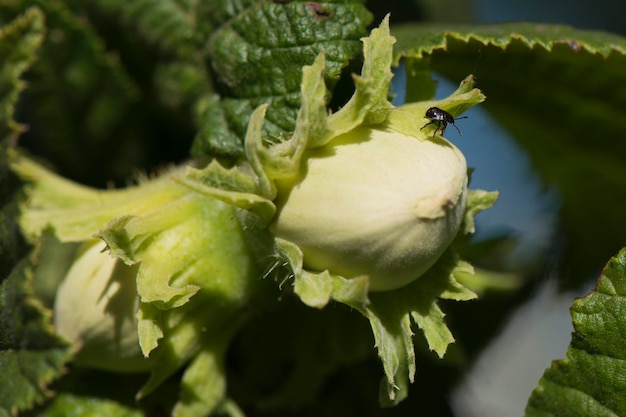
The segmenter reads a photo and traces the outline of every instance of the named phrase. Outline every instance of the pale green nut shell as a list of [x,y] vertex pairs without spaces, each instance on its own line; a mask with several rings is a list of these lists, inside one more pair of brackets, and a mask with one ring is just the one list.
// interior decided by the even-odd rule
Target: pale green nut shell
[[468,182],[466,161],[459,149],[441,137],[422,140],[395,132],[362,127],[336,138],[328,145],[308,155],[300,177],[294,182],[280,182],[278,204],[279,212],[272,227],[277,236],[297,244],[303,252],[305,268],[316,271],[328,271],[348,278],[363,275],[369,275],[371,291],[384,291],[399,288],[418,278],[434,264],[456,236],[464,214]]
[[151,369],[152,361],[142,356],[137,333],[137,324],[135,316],[139,301],[136,286],[137,268],[126,266],[120,261],[103,252],[103,244],[99,241],[93,241],[86,244],[68,272],[57,292],[54,309],[54,323],[58,333],[78,348],[74,361],[79,365],[117,372],[141,372]]

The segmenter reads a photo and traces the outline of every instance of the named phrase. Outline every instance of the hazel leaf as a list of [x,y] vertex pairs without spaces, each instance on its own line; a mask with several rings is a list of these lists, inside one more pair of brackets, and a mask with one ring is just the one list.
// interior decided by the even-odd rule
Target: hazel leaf
[[233,5],[228,2],[214,2],[208,5],[203,13],[210,17],[213,29],[207,45],[208,54],[218,83],[225,92],[220,101],[210,108],[205,107],[205,113],[213,116],[204,120],[204,124],[193,145],[192,154],[199,158],[222,152],[236,152],[232,156],[243,157],[243,141],[251,112],[261,104],[269,103],[264,131],[267,136],[279,138],[282,134],[293,132],[300,104],[301,67],[312,63],[323,50],[326,57],[324,79],[331,92],[339,78],[341,71],[361,49],[360,39],[372,17],[360,1],[333,1],[321,3],[304,1],[276,2],[257,2],[246,0]]
[[530,396],[525,412],[525,417],[554,416],[562,415],[575,416],[620,416],[626,414],[626,379],[626,348],[624,342],[626,331],[626,321],[623,316],[626,309],[626,249],[623,249],[606,265],[596,285],[595,290],[583,298],[576,300],[570,309],[574,327],[574,331],[565,359],[553,361],[540,380],[538,385]]
[[30,260],[26,258],[18,263],[12,271],[0,284],[0,366],[0,413],[11,416],[22,410],[27,410],[51,396],[50,383],[64,374],[66,365],[72,358],[73,348],[57,336],[51,322],[51,312],[42,306],[32,293],[32,274],[29,264]]

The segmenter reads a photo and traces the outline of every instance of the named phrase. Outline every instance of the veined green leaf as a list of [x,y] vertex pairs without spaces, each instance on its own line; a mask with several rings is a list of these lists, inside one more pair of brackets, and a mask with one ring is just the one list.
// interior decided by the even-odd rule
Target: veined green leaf
[[51,323],[51,312],[43,307],[32,294],[32,275],[29,264],[31,260],[24,258],[0,284],[0,388],[0,412],[13,416],[19,411],[28,409],[50,396],[51,392],[48,387],[50,383],[64,374],[64,366],[72,358],[72,349],[56,335]]
[[0,212],[0,388],[0,415],[13,417],[19,411],[29,409],[50,395],[49,384],[64,373],[64,365],[71,359],[72,351],[64,341],[57,337],[51,324],[51,313],[33,295],[32,272],[30,268],[31,260],[25,257],[28,248],[20,234],[18,225],[19,205],[21,182],[10,172],[7,149],[10,140],[15,139],[22,129],[13,119],[14,108],[23,85],[20,78],[33,60],[37,48],[41,42],[44,29],[43,16],[38,9],[33,8],[6,25],[0,27],[0,192],[2,196],[2,204]]
[[27,248],[19,230],[17,219],[19,215],[18,202],[18,197],[22,184],[10,170],[9,165],[8,150],[12,142],[22,129],[14,120],[14,110],[19,94],[23,87],[23,82],[19,79],[34,59],[36,51],[42,40],[44,28],[43,16],[38,9],[33,8],[17,19],[0,27],[0,194],[2,198],[0,209],[0,280],[4,279],[20,259],[25,255]]
[[339,78],[340,72],[361,49],[360,37],[365,34],[365,28],[372,18],[360,1],[333,1],[322,3],[300,1],[282,2],[255,2],[248,0],[233,5],[226,1],[212,3],[204,13],[214,16],[212,20],[215,29],[208,40],[208,54],[218,82],[226,92],[219,104],[219,109],[205,106],[200,135],[195,138],[192,154],[197,157],[205,157],[213,153],[237,152],[228,156],[242,156],[243,142],[250,115],[255,108],[264,103],[270,103],[264,128],[266,133],[277,138],[286,133],[293,132],[300,102],[301,67],[312,64],[319,52],[324,51],[326,56],[325,81],[331,89]]
[[43,40],[44,26],[44,17],[39,9],[32,8],[11,22],[0,26],[0,140],[5,142],[12,136],[14,141],[16,135],[23,130],[14,119],[14,110],[19,94],[24,86],[20,78],[33,61],[37,50]]
[[608,262],[596,286],[595,290],[584,298],[576,300],[570,310],[574,326],[574,333],[565,359],[554,361],[549,369],[547,369],[530,397],[526,410],[526,417],[540,417],[561,416],[576,417],[591,416],[614,417],[626,415],[626,378],[626,345],[623,340],[626,330],[626,248]]

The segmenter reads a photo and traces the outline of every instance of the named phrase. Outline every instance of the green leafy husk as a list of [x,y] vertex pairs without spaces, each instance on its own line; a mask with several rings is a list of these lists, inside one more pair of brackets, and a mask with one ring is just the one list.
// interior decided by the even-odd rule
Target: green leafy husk
[[[51,230],[61,242],[87,242],[89,249],[81,252],[66,278],[85,282],[60,291],[57,300],[60,310],[72,305],[85,311],[83,315],[59,314],[58,329],[69,328],[73,343],[82,347],[75,358],[78,364],[116,371],[151,370],[150,378],[138,394],[139,399],[145,397],[181,368],[186,366],[182,379],[180,399],[174,408],[174,416],[205,416],[227,404],[224,363],[226,350],[244,318],[242,311],[259,290],[261,272],[248,244],[241,221],[245,223],[246,213],[238,215],[233,207],[217,200],[191,191],[171,180],[179,171],[169,172],[154,180],[143,179],[139,185],[121,190],[97,191],[65,180],[23,156],[14,154],[13,169],[31,183],[29,190],[30,199],[21,220],[23,229],[31,239],[40,238],[44,230]],[[100,288],[110,288],[129,279],[137,284],[126,288],[123,304],[113,295],[104,303],[90,301]],[[122,327],[129,314],[133,314],[133,303],[137,303],[136,324]],[[93,314],[105,314],[100,323],[80,324]],[[119,349],[99,345],[114,336]],[[106,252],[99,251],[95,237],[106,242]],[[135,337],[135,349],[120,349]],[[115,336],[114,326],[129,334]],[[130,354],[136,350],[148,358],[134,357]],[[94,265],[102,265],[109,273],[99,267],[93,272]],[[118,318],[106,325],[109,316]],[[88,262],[80,264],[83,254]],[[117,359],[112,351],[120,354]]]
[[[313,65],[304,67],[301,87],[302,101],[294,133],[289,139],[267,147],[262,140],[262,128],[267,106],[259,106],[252,115],[246,136],[246,149],[247,161],[227,171],[215,162],[203,169],[189,169],[179,182],[203,194],[215,197],[258,215],[262,225],[270,224],[274,215],[278,187],[287,188],[299,174],[303,160],[309,150],[325,146],[335,137],[363,125],[378,126],[423,140],[430,135],[420,131],[420,118],[430,106],[438,106],[446,109],[459,108],[465,109],[484,100],[484,96],[474,86],[472,77],[468,77],[447,100],[422,102],[396,109],[389,103],[387,97],[392,75],[390,69],[394,39],[389,33],[388,20],[386,20],[364,40],[364,66],[360,76],[355,76],[356,91],[346,105],[336,113],[327,116],[324,99],[325,89],[323,82],[324,54],[320,54]],[[277,237],[274,244],[277,256],[290,266],[294,279],[294,291],[305,304],[321,309],[332,301],[345,304],[357,310],[370,321],[379,355],[382,361],[385,374],[381,387],[380,402],[384,405],[395,405],[407,395],[409,382],[413,381],[416,369],[412,327],[414,322],[423,332],[430,346],[441,358],[454,340],[443,319],[444,315],[437,305],[438,298],[446,298],[462,301],[476,298],[475,294],[461,285],[456,278],[456,274],[471,273],[472,267],[449,250],[423,277],[406,287],[385,293],[370,294],[367,275],[348,279],[328,271],[320,272],[309,271],[304,267],[303,254],[298,245]],[[473,231],[472,215],[494,204],[496,193],[473,193],[466,212],[464,232]]]

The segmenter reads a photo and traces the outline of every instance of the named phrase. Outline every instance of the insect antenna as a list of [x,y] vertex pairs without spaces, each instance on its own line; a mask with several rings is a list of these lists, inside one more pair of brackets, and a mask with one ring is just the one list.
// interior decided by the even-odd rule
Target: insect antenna
[[[459,136],[462,136],[462,134],[460,130],[456,125],[455,123],[451,123],[455,128],[459,134]],[[454,121],[462,119],[466,119],[469,117],[467,116],[464,116],[460,117],[456,118],[455,116]]]

